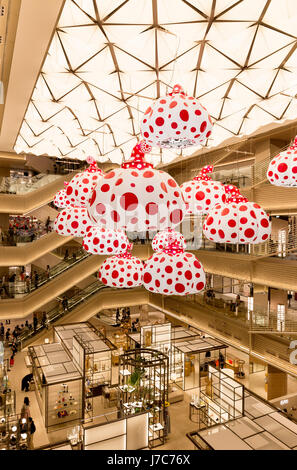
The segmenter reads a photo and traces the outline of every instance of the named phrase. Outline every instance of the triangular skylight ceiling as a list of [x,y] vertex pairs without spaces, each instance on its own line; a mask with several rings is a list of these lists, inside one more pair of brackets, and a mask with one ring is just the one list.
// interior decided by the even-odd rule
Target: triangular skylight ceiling
[[[16,143],[15,150],[19,152],[83,159],[90,155],[103,162],[109,160],[118,163],[130,157],[130,152],[139,134],[139,123],[151,100],[165,94],[176,83],[180,83],[188,94],[198,97],[211,113],[215,124],[212,136],[205,144],[210,147],[218,145],[227,138],[250,133],[265,124],[295,117],[297,108],[297,35],[296,31],[297,17],[296,0],[156,0],[67,0]],[[175,152],[154,150],[152,157],[156,163],[161,159],[165,164],[176,157]]]

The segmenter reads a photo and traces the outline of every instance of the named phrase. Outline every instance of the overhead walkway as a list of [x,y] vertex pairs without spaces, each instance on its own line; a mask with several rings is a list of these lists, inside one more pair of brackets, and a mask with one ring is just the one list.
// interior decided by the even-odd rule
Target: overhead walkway
[[[13,319],[20,319],[25,317],[37,310],[75,285],[98,271],[106,256],[88,256],[84,259],[47,282],[41,287],[29,294],[19,299],[9,299],[0,301],[0,318],[4,319],[8,318]],[[143,260],[147,259],[151,252],[150,246],[147,246],[135,246],[132,253],[136,256]]]
[[44,182],[36,189],[34,185],[24,194],[6,194],[0,193],[0,213],[4,213],[20,215],[31,213],[34,210],[47,204],[52,201],[56,193],[64,187],[64,181],[70,181],[77,172],[72,172],[67,175],[57,176],[53,179],[48,180],[48,175],[44,175]]

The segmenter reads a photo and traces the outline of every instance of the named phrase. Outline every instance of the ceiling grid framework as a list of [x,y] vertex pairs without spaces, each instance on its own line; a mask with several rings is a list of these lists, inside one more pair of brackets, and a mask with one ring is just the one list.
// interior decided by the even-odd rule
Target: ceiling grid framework
[[[204,145],[212,148],[232,137],[251,134],[264,125],[297,118],[297,17],[296,0],[246,0],[66,0],[59,22],[25,116],[15,147],[16,152],[82,159],[92,155],[100,162],[120,163],[130,157],[131,150],[139,138],[139,127],[143,114],[153,100],[171,91],[175,83],[180,83],[188,94],[196,97],[209,112],[214,122],[213,134]],[[158,163],[168,163],[176,157],[175,151],[154,149],[148,160]],[[183,155],[193,154],[193,149],[185,149]]]

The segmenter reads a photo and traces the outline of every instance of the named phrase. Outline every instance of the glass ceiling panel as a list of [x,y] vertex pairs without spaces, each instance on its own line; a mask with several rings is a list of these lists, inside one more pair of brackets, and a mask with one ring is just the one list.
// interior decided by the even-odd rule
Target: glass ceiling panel
[[[215,123],[212,135],[204,145],[213,147],[232,137],[251,133],[266,124],[293,118],[296,112],[297,71],[296,0],[283,0],[281,10],[279,0],[221,0],[216,2],[208,0],[66,0],[59,22],[25,116],[25,124],[21,128],[15,147],[17,153],[24,152],[85,160],[89,154],[101,162],[109,160],[117,164],[128,158],[139,136],[139,123],[151,101],[171,90],[175,83],[181,83],[187,93],[198,98],[210,113]],[[154,149],[151,158],[157,163],[167,163],[176,158],[176,152]]]

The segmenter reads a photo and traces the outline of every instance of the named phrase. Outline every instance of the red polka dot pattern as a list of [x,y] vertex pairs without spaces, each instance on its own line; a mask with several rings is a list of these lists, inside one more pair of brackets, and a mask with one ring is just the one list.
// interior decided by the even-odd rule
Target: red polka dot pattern
[[186,248],[186,244],[185,239],[181,233],[173,230],[168,230],[166,231],[162,231],[157,233],[153,239],[152,242],[152,247],[153,251],[158,252],[162,251],[163,249],[167,247],[169,243],[177,242],[184,250]]
[[288,148],[288,149],[272,159],[269,165],[267,172],[267,178],[271,184],[276,186],[291,187],[297,187],[297,137],[296,137],[293,145]]
[[89,218],[87,212],[86,208],[75,207],[71,206],[72,207],[68,207],[60,212],[57,217],[54,224],[54,229],[59,235],[66,236],[72,236],[83,237],[91,229],[92,223]]
[[271,232],[271,226],[268,215],[260,206],[252,202],[230,202],[225,204],[218,204],[212,208],[204,222],[203,231],[206,238],[216,243],[243,244],[255,244],[267,241]]
[[191,181],[186,182],[181,185],[181,189],[186,203],[187,210],[187,214],[194,214],[196,215],[207,214],[210,210],[215,204],[225,202],[226,198],[224,186],[222,183],[211,180],[206,181],[195,179]]
[[91,227],[86,235],[83,240],[83,248],[88,252],[95,255],[112,255],[122,254],[126,252],[129,246],[129,242],[128,238],[124,232],[118,230],[118,231],[109,230],[103,227]]
[[119,255],[110,257],[105,260],[101,267],[99,271],[99,278],[101,282],[110,287],[121,288],[129,288],[138,287],[143,284],[143,265],[140,259],[129,254],[124,255]]
[[54,205],[58,208],[62,209],[67,207],[68,206],[67,202],[68,198],[66,193],[66,189],[61,189],[63,190],[58,191],[53,201]]
[[171,254],[164,252],[160,252],[155,254],[145,263],[144,270],[143,282],[146,289],[152,292],[167,295],[185,295],[198,293],[205,288],[205,275],[203,267],[197,258],[191,253],[183,252],[175,254]]
[[178,84],[173,89],[172,93],[155,101],[147,110],[141,123],[141,133],[144,139],[153,146],[157,146],[163,148],[185,148],[197,145],[201,145],[211,134],[213,126],[210,116],[204,107],[196,99],[187,96]]
[[93,164],[85,171],[74,176],[67,187],[66,192],[67,196],[66,203],[74,205],[81,207],[86,207],[92,195],[94,188],[99,180],[101,180],[103,176],[103,171]]
[[178,185],[169,174],[153,169],[117,168],[108,173],[98,182],[94,191],[94,196],[90,201],[88,209],[90,216],[95,223],[111,229],[122,229],[132,232],[137,232],[149,230],[165,230],[169,228],[177,226],[183,219],[185,214],[185,206],[182,194]]

